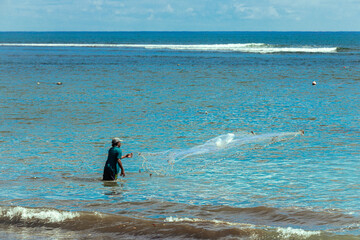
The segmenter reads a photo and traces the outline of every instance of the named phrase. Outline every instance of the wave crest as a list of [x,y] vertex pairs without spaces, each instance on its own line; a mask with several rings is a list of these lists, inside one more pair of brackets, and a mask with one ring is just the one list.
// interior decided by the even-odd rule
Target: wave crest
[[[89,234],[94,236],[99,235],[118,236],[123,239],[130,235],[145,238],[187,238],[191,239],[202,238],[211,239],[230,238],[261,239],[304,239],[316,237],[323,237],[327,239],[334,233],[339,232],[346,228],[352,228],[358,230],[358,218],[336,212],[315,212],[310,210],[293,208],[285,209],[270,208],[266,207],[240,208],[224,206],[203,206],[194,208],[192,205],[155,201],[133,203],[141,208],[158,203],[170,208],[175,207],[181,207],[186,211],[177,216],[164,214],[168,217],[153,218],[142,214],[142,217],[125,215],[94,212],[74,212],[42,208],[12,207],[0,207],[0,221],[3,226],[14,226],[17,232],[20,228],[27,229],[26,234],[40,234],[40,238],[49,239],[42,232],[44,228],[61,230],[60,234],[69,231],[74,235],[73,239],[89,239]],[[130,206],[128,202],[118,204],[125,208]],[[309,230],[309,222],[314,224]],[[292,227],[283,227],[291,224]],[[320,228],[324,230],[311,230]]]
[[76,212],[70,212],[55,210],[48,209],[26,208],[18,206],[16,207],[12,207],[8,208],[0,207],[0,218],[5,219],[9,221],[26,221],[30,220],[43,221],[49,223],[58,223],[63,222],[66,220],[72,219],[80,216],[80,214]]
[[91,43],[0,43],[0,46],[19,47],[75,47],[98,48],[138,48],[160,50],[189,51],[202,51],[225,52],[234,52],[257,53],[265,54],[278,53],[337,53],[339,48],[335,47],[328,47],[306,46],[281,46],[269,44],[261,43],[243,43],[221,44],[113,44]]

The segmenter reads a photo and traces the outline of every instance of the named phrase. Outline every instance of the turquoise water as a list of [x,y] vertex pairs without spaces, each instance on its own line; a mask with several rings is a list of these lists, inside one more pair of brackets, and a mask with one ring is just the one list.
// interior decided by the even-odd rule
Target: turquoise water
[[[56,238],[84,238],[90,235],[99,238],[209,238],[251,238],[316,239],[321,238],[358,239],[360,234],[359,201],[359,147],[360,33],[294,33],[206,32],[164,33],[160,32],[56,33],[4,33],[0,34],[0,169],[1,237],[7,239],[47,239],[49,233],[38,229],[49,228]],[[123,153],[134,152],[134,158],[122,160],[127,176],[114,183],[101,182],[104,163],[113,137],[124,138]],[[184,157],[171,158],[168,153],[174,153]],[[207,141],[221,144],[206,145]]]

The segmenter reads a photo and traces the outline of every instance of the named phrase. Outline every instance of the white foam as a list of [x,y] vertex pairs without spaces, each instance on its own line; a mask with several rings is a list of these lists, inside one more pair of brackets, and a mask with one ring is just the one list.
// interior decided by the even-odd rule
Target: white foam
[[315,235],[319,235],[322,233],[319,231],[308,231],[301,229],[296,229],[289,227],[287,228],[278,228],[276,229],[279,234],[281,234],[282,237],[286,239],[292,239],[295,237],[293,236],[298,236],[306,238],[308,238]]
[[89,47],[87,48],[94,47],[99,47],[97,48],[104,47],[120,47],[120,45],[116,44],[91,44],[73,43],[0,43],[0,46],[4,46],[23,47]]
[[[237,223],[230,222],[218,220],[208,220],[197,218],[182,218],[174,217],[170,216],[165,219],[164,222],[175,223],[179,222],[200,223],[209,223],[226,225],[242,227],[251,228],[257,228],[256,226],[251,224]],[[276,232],[281,235],[282,240],[283,239],[293,239],[296,237],[304,238],[308,238],[312,236],[320,235],[322,233],[319,231],[308,231],[301,229],[297,229],[289,227],[287,228],[282,228],[278,227],[280,228],[276,228]],[[270,228],[271,230],[271,227],[267,227],[263,226],[260,228]]]
[[47,209],[34,209],[21,207],[17,206],[19,207],[7,208],[0,207],[1,217],[6,217],[13,221],[14,218],[18,218],[22,220],[29,220],[33,219],[38,220],[44,220],[47,222],[53,223],[62,222],[68,219],[72,219],[80,216],[80,214],[75,212],[69,212]]
[[213,219],[214,220],[209,220],[197,218],[182,218],[174,217],[170,216],[165,219],[164,222],[174,223],[178,222],[182,222],[201,223],[207,223],[218,224],[235,226],[248,227],[255,227],[254,225],[241,223],[236,223],[224,221]]
[[305,47],[277,47],[272,45],[268,45],[263,43],[248,43],[246,44],[222,44],[200,45],[134,45],[130,47],[142,47],[148,49],[160,49],[181,50],[204,51],[226,51],[237,52],[260,53],[297,53],[295,52],[302,53],[334,53],[338,51],[336,47],[327,48],[311,47],[303,46]]
[[247,52],[260,53],[264,53],[262,54],[271,53],[335,53],[337,52],[337,48],[335,47],[329,48],[325,48],[305,47],[298,47],[296,48],[266,48],[255,50],[251,50],[251,49]]
[[263,54],[274,53],[337,53],[337,47],[314,47],[310,46],[290,47],[283,47],[262,43],[247,43],[225,44],[190,44],[186,45],[182,44],[102,44],[70,43],[0,43],[0,46],[30,47],[77,47],[100,48],[129,48],[160,49],[187,51],[210,51],[233,52],[261,53]]

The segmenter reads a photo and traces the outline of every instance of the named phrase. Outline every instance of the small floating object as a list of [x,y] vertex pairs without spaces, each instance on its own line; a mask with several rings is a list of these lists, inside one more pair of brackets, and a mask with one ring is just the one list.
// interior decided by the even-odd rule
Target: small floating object
[[198,114],[206,114],[204,115],[208,114],[208,111],[203,111],[205,112],[199,111],[198,110]]
[[313,80],[312,85],[316,85],[317,84],[315,80],[314,82]]
[[37,85],[40,85],[40,82],[37,82]]
[[62,85],[62,82],[58,82],[55,84],[59,85]]

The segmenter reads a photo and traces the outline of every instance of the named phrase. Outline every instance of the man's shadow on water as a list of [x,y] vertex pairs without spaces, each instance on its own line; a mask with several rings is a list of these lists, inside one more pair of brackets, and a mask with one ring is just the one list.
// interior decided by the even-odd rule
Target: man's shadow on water
[[108,191],[104,192],[104,196],[105,195],[111,196],[122,195],[124,186],[123,182],[115,181],[103,181],[103,186],[107,188],[111,188],[110,191]]

